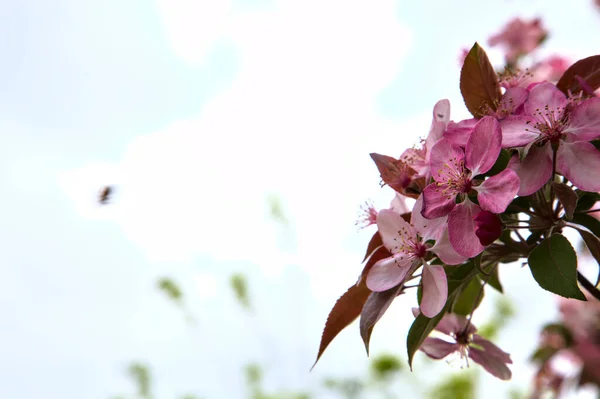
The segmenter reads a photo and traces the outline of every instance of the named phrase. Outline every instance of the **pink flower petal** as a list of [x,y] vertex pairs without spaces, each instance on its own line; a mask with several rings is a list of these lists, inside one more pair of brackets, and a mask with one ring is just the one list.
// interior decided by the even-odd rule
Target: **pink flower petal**
[[517,110],[524,104],[528,97],[529,93],[525,88],[519,87],[511,87],[513,88],[508,88],[502,97],[498,109],[497,114],[501,117],[505,117],[513,113]]
[[495,357],[499,359],[504,363],[513,364],[509,354],[500,349],[500,348],[490,341],[474,333],[472,341],[477,345],[483,348],[487,355]]
[[406,197],[400,193],[396,193],[396,194],[390,205],[389,209],[394,211],[401,215],[407,213],[411,212],[406,203]]
[[504,212],[509,204],[512,202],[520,187],[520,181],[516,172],[508,168],[498,174],[486,179],[480,186],[474,187],[478,194],[478,200],[481,208],[487,211],[498,214]]
[[530,116],[521,115],[517,116],[509,116],[501,121],[500,122],[502,133],[502,148],[506,148],[526,146],[528,144],[534,141],[539,136],[539,132],[531,127],[535,124],[534,118]]
[[468,139],[465,150],[465,164],[468,169],[472,171],[473,176],[487,172],[495,163],[501,150],[502,136],[500,125],[496,119],[489,116],[485,116],[477,123]]
[[459,147],[451,143],[448,139],[442,138],[432,147],[430,158],[430,163],[432,175],[436,181],[443,182],[447,180],[448,174],[454,175],[460,173],[462,170],[461,164],[463,163],[465,155],[463,150]]
[[437,239],[447,222],[447,218],[444,217],[432,219],[427,219],[422,216],[423,195],[421,195],[414,204],[411,216],[411,223],[422,238],[422,241],[426,242],[431,239]]
[[475,348],[471,347],[469,349],[469,357],[474,361],[484,367],[485,370],[496,377],[503,380],[508,380],[511,378],[512,374],[510,370],[504,362],[497,358],[493,356],[489,356],[487,353]]
[[532,147],[524,160],[520,163],[518,155],[514,155],[509,162],[508,167],[516,172],[520,180],[520,187],[517,193],[520,196],[526,196],[532,194],[541,188],[552,176],[552,151],[550,145],[547,144],[541,147]]
[[471,258],[482,252],[484,248],[480,243],[475,231],[475,225],[474,216],[482,209],[468,199],[454,207],[450,213],[448,219],[448,225],[449,239],[454,249],[461,255]]
[[443,267],[439,265],[431,265],[425,264],[423,268],[422,276],[423,294],[420,306],[421,311],[426,317],[431,318],[435,316],[443,309],[447,299],[447,292],[448,292],[446,275]]
[[444,358],[455,351],[459,350],[459,344],[447,342],[437,338],[426,338],[423,343],[420,347],[419,350],[423,351],[428,357],[438,360]]
[[455,195],[450,196],[442,192],[447,186],[438,186],[435,182],[428,185],[423,191],[422,195],[423,199],[422,216],[428,219],[436,219],[448,215],[455,206]]
[[563,141],[560,145],[557,152],[557,170],[576,186],[580,189],[585,191],[596,192],[600,191],[600,179],[597,177],[600,170],[600,152],[590,142],[583,142],[567,143]]
[[433,112],[433,122],[442,122],[446,124],[450,121],[450,102],[446,99],[442,99],[435,104]]
[[596,97],[587,100],[575,107],[571,112],[568,126],[563,133],[570,133],[576,136],[576,141],[590,141],[600,137],[600,98]]
[[468,139],[474,127],[478,121],[478,120],[474,118],[461,121],[457,123],[449,122],[445,131],[443,134],[443,137],[448,139],[455,145],[462,147],[465,147]]
[[443,122],[434,122],[431,128],[428,136],[425,143],[426,155],[426,161],[430,161],[429,160],[431,154],[431,150],[436,143],[442,138],[445,130],[446,124]]
[[558,120],[562,113],[556,116],[556,112],[562,112],[567,104],[567,99],[564,93],[561,92],[554,84],[547,82],[535,86],[530,92],[528,99],[524,106],[524,112],[528,115],[535,115],[542,111],[546,110],[553,111]]
[[[455,334],[464,330],[467,325],[467,318],[463,316],[457,314],[451,313],[447,313],[438,324],[435,329],[436,330],[448,335]],[[475,333],[478,330],[470,323],[469,323],[466,331],[467,335]]]
[[415,260],[402,252],[391,257],[383,259],[375,263],[368,273],[367,275],[366,282],[367,287],[372,291],[377,292],[385,291],[401,283],[405,278],[410,269],[410,267]]
[[442,262],[447,265],[456,265],[464,263],[468,258],[457,253],[452,246],[449,240],[448,229],[444,228],[442,231],[442,233],[436,241],[434,246],[429,250],[437,255]]
[[400,216],[400,214],[391,210],[386,210],[384,209],[379,212],[377,216],[377,222],[378,230],[382,238],[382,241],[385,247],[393,254],[397,253],[401,250],[399,248],[406,240],[412,240],[416,238],[416,230]]

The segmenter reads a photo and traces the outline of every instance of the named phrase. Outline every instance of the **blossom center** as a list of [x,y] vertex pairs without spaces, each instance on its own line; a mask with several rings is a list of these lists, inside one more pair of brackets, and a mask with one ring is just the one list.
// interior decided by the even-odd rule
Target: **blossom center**
[[441,193],[449,199],[450,199],[458,194],[467,193],[471,190],[473,185],[470,172],[465,168],[464,159],[459,159],[455,157],[447,162],[442,169],[438,170],[438,179],[436,185]]
[[[542,109],[537,108],[533,115],[536,120],[534,121],[533,128],[539,132],[543,141],[557,142],[562,136],[566,125],[563,116],[566,109],[559,107],[552,109],[547,105]],[[531,120],[526,123],[530,124]],[[530,129],[526,129],[527,131],[531,131]]]

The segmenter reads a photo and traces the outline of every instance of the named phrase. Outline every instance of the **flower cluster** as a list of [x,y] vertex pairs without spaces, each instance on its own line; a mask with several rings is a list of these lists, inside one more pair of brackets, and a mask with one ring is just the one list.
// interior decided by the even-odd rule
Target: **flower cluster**
[[[600,56],[589,57],[572,65],[556,80],[534,80],[536,74],[525,74],[507,69],[500,74],[494,70],[481,47],[476,43],[465,56],[460,78],[460,86],[465,104],[474,117],[453,122],[448,99],[435,104],[428,136],[418,147],[405,150],[399,157],[371,153],[383,183],[395,191],[395,197],[389,209],[376,210],[369,206],[363,224],[378,227],[367,248],[364,268],[357,282],[338,300],[327,321],[319,352],[319,357],[338,332],[359,316],[361,335],[368,351],[371,330],[397,296],[415,287],[419,306],[407,338],[409,364],[418,349],[434,359],[444,358],[454,352],[479,364],[496,377],[510,379],[510,356],[477,334],[470,320],[488,286],[502,291],[498,276],[498,266],[526,258],[531,273],[541,288],[565,297],[586,301],[579,284],[600,298],[600,292],[577,271],[577,254],[562,232],[567,227],[579,232],[595,257],[600,261],[600,222],[589,214],[596,210],[591,208],[600,198],[600,98],[593,94],[600,85]],[[538,45],[543,32],[537,23],[529,27],[534,31],[509,54],[520,54]],[[427,337],[435,328],[453,338],[453,342]],[[409,213],[404,200],[408,196],[416,201]],[[503,40],[513,43],[508,31]]]

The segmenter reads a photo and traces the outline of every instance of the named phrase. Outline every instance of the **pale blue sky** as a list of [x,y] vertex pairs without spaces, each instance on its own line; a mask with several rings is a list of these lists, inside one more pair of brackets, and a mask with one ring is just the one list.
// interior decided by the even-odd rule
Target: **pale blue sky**
[[[397,155],[427,130],[432,105],[442,97],[453,99],[453,116],[466,114],[458,96],[458,52],[478,40],[481,44],[513,15],[542,15],[552,34],[547,49],[567,52],[575,58],[598,53],[596,39],[600,33],[600,16],[588,1],[565,2],[510,0],[483,6],[479,1],[433,2],[386,1],[362,15],[356,3],[308,2],[301,7],[290,1],[233,1],[222,14],[215,14],[228,30],[213,39],[198,63],[190,62],[175,46],[167,24],[153,1],[27,1],[2,4],[0,119],[0,172],[4,192],[0,232],[3,288],[0,292],[0,398],[102,398],[132,391],[123,369],[132,360],[148,361],[153,368],[157,398],[171,398],[189,392],[212,398],[242,398],[241,366],[256,359],[267,365],[269,387],[314,388],[323,376],[362,374],[367,364],[355,325],[339,337],[313,373],[308,374],[329,306],[355,280],[368,232],[354,233],[352,218],[362,199],[378,195],[378,179],[367,153],[374,151]],[[529,304],[502,340],[503,347],[522,363],[537,336],[536,325],[551,315],[549,294],[527,291],[532,284],[528,270],[511,270],[506,276],[522,279],[505,283],[518,304]],[[374,333],[374,351],[393,350],[403,356],[408,304],[395,306]],[[155,290],[156,278],[169,274],[182,284],[198,324],[190,328],[179,311]],[[239,309],[227,288],[227,277],[236,270],[249,274],[257,315],[251,318]],[[297,231],[293,234],[265,220],[264,199],[269,191],[280,195]],[[101,184],[121,183],[111,209],[99,210],[92,201]],[[512,384],[489,383],[501,391],[520,382]],[[221,240],[206,237],[206,231],[216,231]],[[188,126],[172,127],[181,120],[192,120]],[[292,244],[281,243],[284,234],[290,234]],[[198,24],[211,22],[198,13]],[[260,252],[271,251],[268,259],[261,260]],[[193,10],[200,14],[206,2]]]

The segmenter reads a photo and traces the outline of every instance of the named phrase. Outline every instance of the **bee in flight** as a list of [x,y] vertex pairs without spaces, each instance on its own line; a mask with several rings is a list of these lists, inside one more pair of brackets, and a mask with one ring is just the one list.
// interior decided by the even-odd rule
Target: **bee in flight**
[[99,200],[100,205],[106,205],[109,201],[111,194],[113,190],[111,186],[106,186],[102,188],[100,192],[98,202]]

